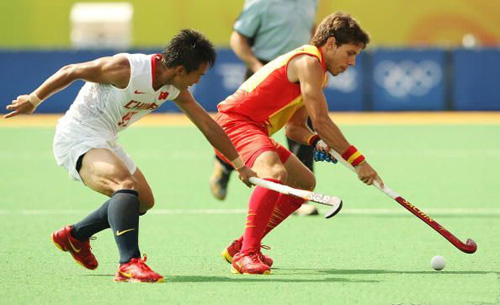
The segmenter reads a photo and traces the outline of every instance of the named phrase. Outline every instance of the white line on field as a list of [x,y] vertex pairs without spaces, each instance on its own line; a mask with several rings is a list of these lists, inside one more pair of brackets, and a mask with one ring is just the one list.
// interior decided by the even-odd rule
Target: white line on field
[[[500,216],[500,209],[492,208],[432,208],[430,209],[423,209],[421,210],[427,214],[435,216],[444,215],[457,215],[486,216]],[[147,214],[156,215],[177,215],[181,214],[188,215],[205,215],[242,214],[246,214],[247,210],[245,209],[154,209]],[[0,210],[0,215],[64,215],[85,214],[89,213],[89,210],[39,210],[35,209],[31,210],[4,210]],[[402,208],[398,209],[373,209],[351,208],[346,208],[341,211],[342,214],[353,215],[402,215],[409,214],[409,212]],[[326,210],[321,209],[324,213]]]

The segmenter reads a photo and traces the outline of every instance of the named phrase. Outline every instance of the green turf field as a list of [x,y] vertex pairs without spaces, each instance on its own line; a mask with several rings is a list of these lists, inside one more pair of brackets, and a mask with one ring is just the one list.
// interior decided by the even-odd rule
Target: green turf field
[[[0,254],[2,278],[0,304],[388,304],[439,304],[500,304],[500,296],[500,124],[493,125],[347,126],[343,128],[347,136],[367,157],[388,185],[435,218],[439,223],[463,240],[473,237],[479,246],[475,255],[461,253],[434,231],[383,194],[358,182],[352,173],[339,165],[317,164],[317,191],[342,197],[345,204],[342,212],[330,220],[319,217],[291,217],[264,241],[273,248],[266,252],[276,261],[272,276],[253,276],[231,275],[229,265],[220,258],[220,251],[242,232],[245,219],[244,211],[250,191],[233,178],[227,200],[221,204],[211,197],[206,183],[211,170],[211,149],[194,127],[135,127],[121,134],[121,143],[146,175],[156,195],[156,208],[141,219],[140,249],[148,254],[150,267],[167,277],[164,284],[132,284],[111,282],[119,259],[110,231],[102,232],[92,244],[100,265],[96,271],[88,271],[73,262],[69,255],[56,249],[50,239],[50,233],[66,224],[75,222],[103,203],[105,198],[70,180],[64,170],[56,166],[52,153],[53,128],[0,128],[0,192],[2,196],[0,207]],[[429,265],[434,255],[442,255],[448,260],[445,270],[437,273]]]

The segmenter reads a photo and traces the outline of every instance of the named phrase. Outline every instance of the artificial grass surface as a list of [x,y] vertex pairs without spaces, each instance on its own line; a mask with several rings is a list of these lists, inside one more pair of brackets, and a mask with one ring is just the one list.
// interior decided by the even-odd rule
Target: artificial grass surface
[[[233,177],[227,200],[221,204],[211,197],[206,183],[211,170],[211,149],[194,127],[146,127],[132,128],[121,135],[121,143],[148,178],[156,197],[156,211],[141,218],[140,242],[142,251],[148,253],[148,265],[167,278],[164,284],[129,284],[112,282],[119,256],[109,231],[102,232],[92,244],[101,266],[95,271],[88,271],[73,262],[69,254],[58,251],[50,240],[50,233],[66,224],[76,222],[105,201],[104,197],[70,180],[64,170],[57,167],[51,153],[53,128],[0,128],[0,192],[2,196],[0,211],[0,256],[3,280],[0,291],[0,304],[135,304],[144,302],[178,304],[492,304],[500,301],[500,230],[498,173],[500,169],[500,125],[389,126],[348,126],[343,129],[348,137],[366,156],[388,185],[419,208],[439,212],[434,217],[439,223],[463,240],[469,237],[478,242],[478,253],[471,255],[463,254],[426,225],[383,194],[358,182],[355,176],[340,165],[317,164],[317,191],[342,197],[345,203],[343,212],[330,220],[320,217],[291,217],[264,241],[273,248],[267,252],[275,261],[272,276],[251,276],[231,275],[228,264],[220,258],[221,250],[242,232],[245,219],[244,211],[250,191]],[[448,260],[445,270],[437,273],[430,266],[430,258],[440,254]],[[364,213],[362,209],[376,209],[382,213]],[[457,207],[466,210],[455,214]]]

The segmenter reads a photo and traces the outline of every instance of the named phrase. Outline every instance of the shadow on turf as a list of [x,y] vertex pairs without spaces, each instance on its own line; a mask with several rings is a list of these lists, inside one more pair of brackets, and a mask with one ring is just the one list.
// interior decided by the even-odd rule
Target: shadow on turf
[[[439,272],[433,271],[402,271],[371,269],[367,270],[349,269],[325,269],[303,268],[278,268],[274,270],[288,271],[293,273],[276,274],[276,271],[273,275],[267,276],[237,275],[228,277],[220,276],[201,276],[197,275],[175,276],[165,276],[165,283],[189,283],[212,282],[263,282],[267,281],[292,283],[323,282],[354,283],[376,283],[381,282],[376,280],[355,280],[344,278],[331,278],[309,279],[283,279],[282,276],[311,275],[317,274],[340,275],[354,275],[377,274],[434,274],[439,273],[444,275],[449,274],[462,274],[467,275],[497,273],[492,271],[443,271]],[[112,278],[115,274],[89,274],[83,276],[94,277],[108,277]]]
[[[296,279],[287,279],[277,278],[273,275],[235,275],[231,277],[219,276],[190,275],[189,275],[174,275],[170,276],[165,276],[165,283],[198,283],[221,282],[265,282],[272,281],[270,282],[295,283],[327,282],[348,283],[377,283],[381,281],[365,280],[353,280],[342,278],[325,278],[312,280]],[[97,277],[106,277],[113,278],[115,274],[86,274],[82,276]],[[275,276],[282,276],[285,274],[279,274]],[[288,269],[292,271],[296,269]]]
[[367,280],[353,280],[342,278],[332,278],[310,279],[289,279],[277,278],[277,276],[283,276],[280,274],[276,275],[235,275],[231,277],[213,276],[168,276],[165,278],[165,282],[176,283],[185,283],[208,282],[265,282],[269,281],[274,282],[297,283],[306,282],[332,282],[355,283],[376,283],[381,281]]
[[[376,274],[436,274],[436,271],[407,271],[385,270],[380,270],[376,269],[370,270],[348,269],[322,269],[300,268],[278,268],[281,270],[295,272],[303,272],[306,274],[310,274],[319,273],[326,274],[349,275]],[[441,271],[438,273],[447,274],[462,274],[467,275],[497,273],[494,271]]]
[[[268,281],[277,282],[295,283],[306,282],[332,282],[355,283],[376,283],[381,281],[369,280],[353,280],[342,278],[334,278],[310,279],[311,280],[303,279],[285,279],[275,277],[277,276],[283,276],[280,274],[275,276],[273,275],[265,276],[267,275],[235,275],[231,277],[213,276],[165,276],[165,283],[190,283],[213,282],[264,282]],[[89,274],[83,276],[90,277],[108,277],[113,278],[114,275],[106,274]]]

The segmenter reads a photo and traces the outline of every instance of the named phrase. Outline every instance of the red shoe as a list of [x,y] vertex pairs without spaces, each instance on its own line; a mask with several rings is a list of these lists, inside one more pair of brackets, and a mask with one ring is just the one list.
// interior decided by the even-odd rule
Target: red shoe
[[150,269],[145,263],[147,259],[147,255],[144,255],[144,259],[137,258],[133,258],[127,263],[119,265],[114,281],[119,282],[150,282],[148,283],[164,282],[164,277]]
[[[225,248],[221,254],[224,260],[225,259],[228,263],[232,263],[232,260],[235,255],[240,251],[242,247],[242,243],[238,240],[234,240],[231,245],[229,245],[226,249]],[[260,252],[259,251],[260,258],[263,263],[270,267],[273,265],[273,261],[270,257],[265,255]],[[262,244],[261,247],[269,251],[270,247],[263,245]]]
[[95,257],[92,253],[89,239],[84,241],[80,241],[75,238],[71,236],[71,226],[68,225],[57,231],[52,234],[52,239],[54,243],[60,250],[69,252],[77,263],[88,269],[93,270],[98,267],[98,262]]
[[232,266],[231,271],[236,274],[262,274],[269,275],[271,272],[270,267],[262,262],[260,258],[261,254],[258,252],[245,254],[239,251],[234,257],[232,261]]

